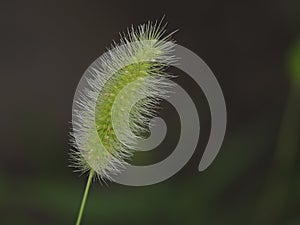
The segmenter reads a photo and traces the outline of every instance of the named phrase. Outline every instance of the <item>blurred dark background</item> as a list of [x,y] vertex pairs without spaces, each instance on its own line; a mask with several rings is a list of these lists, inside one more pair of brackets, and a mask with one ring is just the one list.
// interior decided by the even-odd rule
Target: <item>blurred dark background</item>
[[[261,225],[299,225],[300,192],[299,159],[299,110],[300,84],[297,80],[299,70],[294,69],[300,64],[300,60],[294,52],[299,41],[300,15],[300,4],[299,0],[240,1],[236,0],[224,1],[111,1],[17,1],[14,7],[15,20],[7,20],[7,27],[15,27],[12,38],[6,40],[7,46],[3,48],[4,71],[1,78],[2,103],[0,177],[0,224],[6,225],[27,224],[62,224],[74,224],[81,200],[86,177],[73,172],[68,166],[69,136],[73,95],[80,79],[86,68],[110,46],[112,40],[119,40],[118,34],[130,26],[165,17],[168,32],[179,29],[174,38],[177,42],[198,54],[212,69],[222,88],[226,101],[228,113],[228,124],[226,136],[221,151],[211,166],[202,173],[196,171],[208,138],[210,127],[209,108],[201,90],[187,75],[177,71],[179,76],[176,81],[188,91],[198,108],[201,122],[201,136],[197,151],[190,162],[175,176],[160,184],[144,187],[128,187],[111,183],[106,186],[94,182],[90,191],[82,224],[129,225],[163,224],[168,225],[211,225],[228,224]],[[161,114],[172,128],[170,142],[164,142],[155,153],[140,153],[134,158],[135,163],[150,163],[166,157],[172,150],[172,143],[178,135],[178,117],[170,105],[164,103],[165,107]]]

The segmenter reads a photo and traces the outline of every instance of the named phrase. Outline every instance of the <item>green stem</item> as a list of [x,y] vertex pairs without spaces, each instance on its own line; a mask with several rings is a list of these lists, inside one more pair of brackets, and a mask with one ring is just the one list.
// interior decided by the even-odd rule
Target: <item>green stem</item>
[[287,101],[279,132],[277,146],[270,171],[268,171],[268,176],[265,185],[262,190],[262,195],[257,208],[258,210],[255,224],[272,224],[280,218],[281,214],[285,210],[287,202],[286,201],[289,193],[290,181],[296,162],[299,146],[299,123],[296,122],[299,121],[300,106],[298,105],[300,90],[298,86],[292,84],[290,90]]
[[85,189],[83,197],[81,204],[80,209],[77,220],[76,225],[80,225],[83,213],[85,206],[86,201],[89,190],[90,185],[92,180],[93,174],[94,176],[94,172],[95,171],[91,170],[90,171],[87,183]]

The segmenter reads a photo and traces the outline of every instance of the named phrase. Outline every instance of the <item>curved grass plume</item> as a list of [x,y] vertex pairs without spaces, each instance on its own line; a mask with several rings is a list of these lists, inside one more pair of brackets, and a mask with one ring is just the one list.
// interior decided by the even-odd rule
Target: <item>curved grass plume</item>
[[[89,176],[80,209],[76,225],[80,224],[89,188],[94,176],[101,180],[112,180],[111,175],[119,173],[126,165],[128,160],[135,149],[135,140],[140,134],[146,130],[149,120],[155,113],[161,98],[168,94],[167,90],[170,85],[169,80],[170,76],[165,71],[165,67],[176,60],[173,54],[175,44],[170,40],[171,34],[165,36],[165,25],[157,22],[153,23],[149,22],[135,28],[128,29],[127,35],[123,34],[119,44],[114,43],[109,51],[98,59],[98,63],[92,65],[89,70],[93,77],[87,79],[88,87],[81,93],[80,100],[76,102],[78,107],[76,129],[74,128],[72,132],[72,144],[75,149],[71,153],[72,166],[82,172],[88,172]],[[123,112],[129,109],[130,113],[129,123],[130,131],[121,123],[114,124],[113,120],[118,121],[125,120]],[[147,96],[132,107],[132,100],[137,96]],[[130,91],[120,92],[130,84]],[[121,141],[117,133],[122,136]],[[117,97],[122,100],[116,101]]]

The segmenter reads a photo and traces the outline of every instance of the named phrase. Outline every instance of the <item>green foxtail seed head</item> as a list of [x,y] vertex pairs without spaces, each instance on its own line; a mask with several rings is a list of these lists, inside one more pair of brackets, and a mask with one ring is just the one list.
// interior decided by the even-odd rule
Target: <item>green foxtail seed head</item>
[[[171,76],[164,71],[169,64],[176,60],[173,54],[175,45],[170,39],[171,34],[164,36],[165,31],[165,27],[158,23],[149,23],[134,28],[129,29],[127,35],[122,35],[120,44],[113,43],[112,49],[98,59],[98,63],[93,65],[89,71],[93,76],[87,80],[89,86],[81,93],[80,100],[75,102],[79,108],[77,115],[77,128],[72,130],[72,144],[76,149],[71,152],[72,166],[84,172],[93,170],[99,179],[111,179],[110,175],[118,173],[127,164],[126,160],[131,156],[136,147],[136,139],[140,134],[144,132],[149,124],[149,120],[155,115],[157,107],[161,99],[168,94],[167,88],[171,86],[169,80]],[[125,112],[130,110],[129,121],[130,132],[124,121]],[[132,108],[132,103],[136,96],[144,96],[142,100],[138,102]]]

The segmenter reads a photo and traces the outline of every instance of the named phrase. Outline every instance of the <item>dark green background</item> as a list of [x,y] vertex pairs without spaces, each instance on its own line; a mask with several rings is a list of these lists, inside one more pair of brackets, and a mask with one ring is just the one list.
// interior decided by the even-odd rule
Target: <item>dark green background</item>
[[[210,128],[209,108],[201,90],[184,73],[174,70],[180,76],[175,80],[189,91],[197,106],[201,121],[201,135],[199,144],[192,160],[177,175],[162,183],[146,187],[128,187],[110,183],[106,186],[94,182],[90,192],[82,223],[86,225],[100,224],[111,225],[151,225],[155,224],[174,225],[217,225],[221,224],[266,225],[300,225],[299,209],[300,205],[299,148],[299,93],[300,85],[295,82],[296,71],[289,62],[295,67],[299,66],[299,54],[291,54],[299,37],[300,5],[298,0],[276,1],[155,1],[18,1],[11,14],[16,19],[3,20],[13,35],[9,38],[3,30],[3,72],[1,76],[1,94],[3,98],[1,112],[0,203],[0,225],[29,224],[62,225],[75,223],[86,179],[68,168],[69,136],[73,95],[83,73],[90,63],[102,54],[113,40],[119,40],[118,32],[124,31],[131,24],[135,25],[166,16],[165,21],[169,21],[168,30],[180,29],[173,37],[180,44],[194,51],[208,64],[215,74],[223,90],[228,110],[228,128],[222,149],[213,164],[204,172],[198,174],[197,167],[207,141]],[[165,103],[161,114],[173,129],[169,129],[168,140],[154,153],[137,154],[134,160],[137,164],[159,161],[170,153],[178,135],[178,116],[171,106]]]

